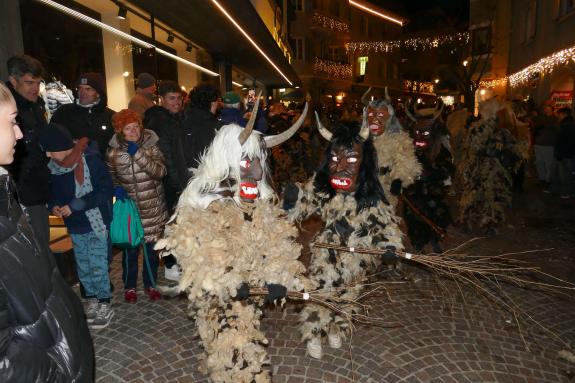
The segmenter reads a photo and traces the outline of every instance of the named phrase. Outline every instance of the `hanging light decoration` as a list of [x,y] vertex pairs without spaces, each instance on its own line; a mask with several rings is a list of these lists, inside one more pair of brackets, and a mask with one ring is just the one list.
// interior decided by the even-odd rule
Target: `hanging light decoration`
[[314,13],[312,17],[312,22],[317,25],[321,26],[321,27],[342,32],[349,32],[349,25],[345,23],[335,19],[322,15],[318,13]]
[[551,72],[558,66],[568,64],[571,60],[575,61],[575,46],[562,50],[561,50],[541,59],[535,63],[525,68],[524,69],[509,76],[509,81],[512,88],[528,82],[534,78]]
[[400,40],[374,41],[370,42],[351,42],[345,45],[348,53],[357,53],[361,54],[368,53],[371,51],[377,52],[388,53],[403,47],[416,51],[419,50],[425,50],[437,48],[443,45],[450,44],[455,44],[464,45],[469,43],[470,39],[470,32],[460,32],[452,34],[429,37],[412,38]]
[[342,64],[335,62],[327,60],[323,60],[317,57],[316,57],[314,61],[313,70],[314,73],[322,72],[327,73],[329,77],[342,78],[349,78],[353,76],[352,64]]

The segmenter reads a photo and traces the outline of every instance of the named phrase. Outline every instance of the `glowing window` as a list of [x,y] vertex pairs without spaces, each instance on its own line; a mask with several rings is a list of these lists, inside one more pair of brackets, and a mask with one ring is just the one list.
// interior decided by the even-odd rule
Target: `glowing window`
[[368,57],[367,56],[363,56],[358,58],[359,70],[359,75],[361,76],[366,74],[366,70],[368,61]]

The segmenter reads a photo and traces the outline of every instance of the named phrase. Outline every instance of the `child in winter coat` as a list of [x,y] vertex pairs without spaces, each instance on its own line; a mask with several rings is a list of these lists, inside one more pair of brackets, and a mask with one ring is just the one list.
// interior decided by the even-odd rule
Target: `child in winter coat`
[[95,329],[100,329],[108,326],[114,314],[111,305],[111,296],[108,266],[108,257],[110,245],[109,229],[112,215],[112,203],[113,189],[111,176],[97,149],[89,146],[87,137],[74,142],[69,132],[63,127],[57,124],[50,124],[45,133],[41,135],[40,142],[50,160],[48,166],[52,176],[52,197],[48,207],[55,216],[63,218],[72,240],[79,278],[85,290],[87,301],[85,316],[90,326]]

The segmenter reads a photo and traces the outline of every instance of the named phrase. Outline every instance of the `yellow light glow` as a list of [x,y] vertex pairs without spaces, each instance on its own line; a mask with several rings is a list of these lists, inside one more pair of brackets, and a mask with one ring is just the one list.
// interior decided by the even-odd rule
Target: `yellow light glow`
[[218,2],[217,0],[211,0],[216,6],[230,21],[244,36],[256,49],[272,66],[291,86],[293,83],[283,73],[276,65],[264,52],[250,36],[235,20]]
[[483,96],[486,94],[486,90],[485,89],[481,89],[480,91],[480,95]]
[[369,6],[363,5],[353,0],[349,0],[349,4],[353,6],[363,10],[374,15],[402,26],[403,26],[403,21],[399,20],[368,7]]
[[38,0],[38,1],[61,11],[73,17],[114,34],[115,35],[126,39],[146,48],[155,48],[156,52],[163,55],[174,59],[210,75],[215,77],[219,76],[219,74],[183,58],[168,52],[133,36],[99,21],[85,15],[70,8],[64,6],[52,0]]
[[232,81],[232,83],[234,86],[242,88],[243,86],[243,85],[237,82]]
[[436,84],[438,84],[440,80],[439,79],[435,79],[434,82]]
[[465,67],[468,65],[468,61],[466,60],[464,60],[462,64],[463,64],[464,68]]
[[186,91],[186,87],[182,85],[181,88],[182,91]]
[[122,73],[123,77],[128,77],[130,74],[130,72],[128,71],[126,71]]

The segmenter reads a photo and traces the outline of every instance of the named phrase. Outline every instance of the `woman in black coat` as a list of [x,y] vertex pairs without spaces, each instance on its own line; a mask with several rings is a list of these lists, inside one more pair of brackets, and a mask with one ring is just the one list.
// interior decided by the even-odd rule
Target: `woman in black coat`
[[[15,185],[4,168],[0,167],[0,382],[92,382],[94,353],[92,343],[79,299],[63,279],[48,248],[36,240],[29,224],[15,197]],[[15,141],[23,135],[15,121],[17,112],[15,103],[7,88],[0,84],[0,166],[13,162]]]

